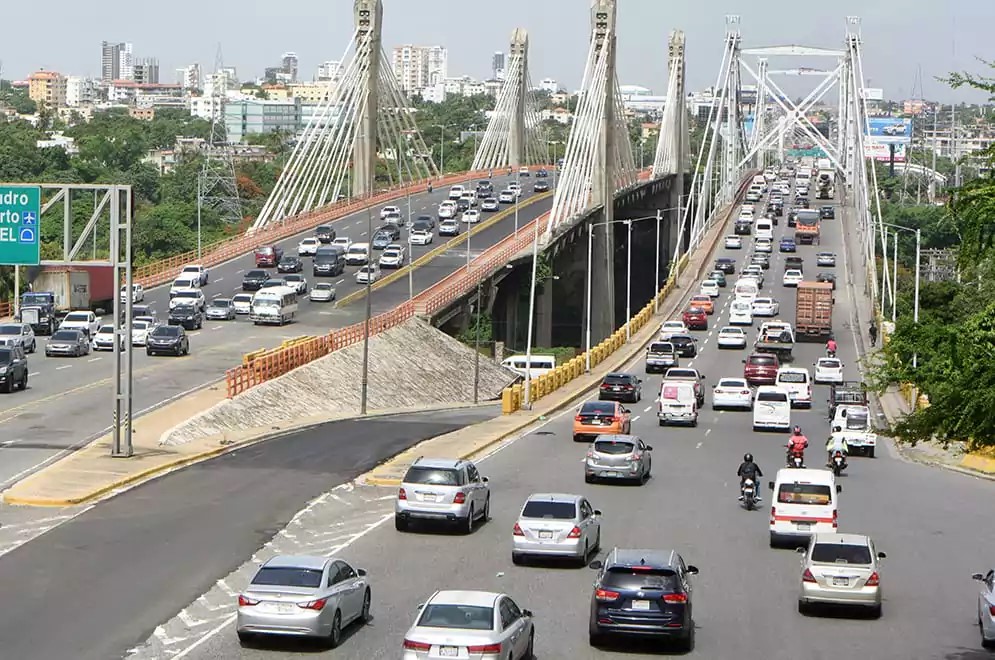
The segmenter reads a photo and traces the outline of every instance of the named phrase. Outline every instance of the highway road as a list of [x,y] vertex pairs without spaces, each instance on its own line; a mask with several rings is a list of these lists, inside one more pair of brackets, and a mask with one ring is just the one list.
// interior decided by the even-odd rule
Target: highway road
[[[128,649],[145,639],[159,622],[171,616],[237,566],[286,525],[305,504],[336,485],[351,480],[385,459],[420,441],[499,415],[496,405],[485,408],[334,423],[242,449],[138,487],[108,500],[0,559],[3,615],[0,619],[0,657],[21,660],[106,660],[124,655]],[[339,511],[328,527],[349,521],[349,513]],[[351,522],[359,528],[371,522],[359,514]]]
[[[795,552],[768,548],[769,490],[760,509],[749,513],[739,505],[736,471],[745,451],[754,453],[769,480],[784,463],[784,434],[752,432],[750,412],[712,412],[707,404],[697,429],[657,427],[653,391],[659,388],[660,376],[646,376],[639,360],[629,367],[644,376],[644,401],[633,406],[633,431],[654,446],[654,476],[645,486],[585,485],[582,464],[587,447],[571,442],[572,408],[550,418],[539,430],[498,449],[480,463],[492,487],[492,519],[468,537],[433,532],[400,534],[384,516],[381,523],[339,553],[370,572],[374,595],[372,624],[353,632],[338,651],[325,651],[294,641],[275,641],[260,649],[241,649],[230,621],[191,634],[180,656],[188,660],[300,658],[398,658],[404,634],[424,599],[437,589],[489,589],[507,592],[536,615],[536,657],[540,660],[615,658],[615,649],[595,650],[588,646],[587,625],[593,573],[590,569],[513,566],[510,555],[511,530],[523,501],[532,492],[578,492],[603,511],[603,546],[675,548],[700,569],[694,599],[697,645],[691,656],[706,658],[761,658],[769,660],[860,658],[915,660],[965,660],[991,657],[980,651],[976,623],[976,588],[969,574],[989,569],[995,532],[982,513],[995,496],[995,483],[903,461],[893,451],[879,451],[877,459],[853,458],[842,483],[840,530],[870,534],[888,555],[882,573],[885,601],[881,620],[834,615],[804,617],[795,610],[801,572]],[[739,376],[746,350],[717,350],[715,335],[727,316],[731,290],[724,289],[708,331],[699,332],[701,352],[691,363],[713,383],[723,376]],[[836,330],[849,378],[858,378],[856,346],[849,323],[853,306],[852,292],[843,286],[837,291]],[[828,434],[825,386],[817,386],[814,409],[794,411],[793,418],[814,442],[808,461],[814,465],[821,454],[818,442]],[[765,290],[781,301],[781,318],[794,319],[793,291],[781,287],[782,255],[774,256]],[[842,256],[841,221],[825,221],[823,245],[798,250],[814,271],[814,252],[829,249]],[[818,343],[796,346],[796,365],[811,365],[824,350]],[[637,654],[656,650],[644,645],[616,648]],[[746,260],[749,251],[719,251]],[[136,586],[117,579],[123,592]],[[836,270],[842,274],[846,267],[841,257]],[[782,221],[776,235],[787,232]]]
[[[80,358],[45,358],[43,337],[38,337],[38,352],[29,356],[30,378],[28,390],[1,397],[0,423],[5,428],[0,449],[0,491],[64,454],[68,449],[80,446],[110,430],[113,387],[113,354],[99,351]],[[191,332],[191,356],[179,358],[162,356],[148,357],[140,347],[134,351],[134,410],[136,416],[219,379],[227,369],[240,363],[244,353],[279,345],[283,340],[303,335],[319,334],[362,320],[364,304],[351,304],[341,309],[330,303],[313,303],[302,298],[296,322],[282,327],[256,326],[243,317],[227,322],[206,321],[202,330]],[[228,297],[241,290],[242,274],[255,266],[251,253],[211,269],[209,283],[204,289],[206,298]],[[466,263],[465,242],[413,272],[413,290],[416,295]],[[515,231],[514,213],[470,237],[471,258]],[[373,313],[389,310],[409,298],[407,276],[372,293]],[[333,223],[339,234],[360,242],[366,239],[367,216],[364,210]],[[434,214],[440,201],[448,195],[448,187],[412,197],[412,215]],[[145,303],[154,306],[163,321],[168,311],[168,285],[145,292]],[[345,273],[333,279],[340,298],[363,287],[353,277],[357,267],[348,267]],[[549,198],[521,208],[518,223],[522,226],[552,206]],[[451,239],[436,236],[435,243],[409,251],[409,262]],[[310,231],[280,242],[287,254],[296,254],[297,243]],[[533,178],[524,178],[522,203],[532,197]],[[503,189],[510,177],[495,177],[495,189]],[[310,285],[316,280],[311,274],[307,258],[304,274]],[[380,224],[378,208],[374,210],[374,228]],[[406,212],[408,207],[403,200],[397,204]],[[482,213],[482,222],[494,214]],[[502,210],[514,207],[502,204]]]

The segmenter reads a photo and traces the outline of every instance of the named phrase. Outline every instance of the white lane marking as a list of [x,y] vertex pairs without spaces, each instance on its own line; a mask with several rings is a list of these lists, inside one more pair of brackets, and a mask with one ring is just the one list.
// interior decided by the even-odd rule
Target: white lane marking
[[640,420],[640,415],[637,415],[630,420],[633,421],[633,422],[638,420],[639,418]]
[[39,375],[41,373],[39,372],[31,372],[30,374],[29,372],[29,377],[34,377]]
[[244,270],[246,269],[241,269],[236,271],[236,274],[240,274],[246,271]]
[[96,357],[88,359],[88,362],[92,363],[93,362],[99,361],[103,359],[102,357]]
[[367,235],[367,233],[368,232],[364,231],[359,234],[363,236]]
[[188,336],[196,336],[200,334],[200,332],[198,331],[196,332],[190,332],[189,331]]
[[[220,624],[195,641],[189,646],[173,656],[173,660],[180,660],[188,656],[201,646],[232,624],[237,619],[237,612],[228,617]],[[353,537],[340,546],[337,552],[341,552],[342,549],[348,547],[378,528],[387,521],[393,518],[394,514],[392,512],[384,515],[381,519],[371,524],[364,530]]]
[[70,368],[72,368],[73,365],[64,365],[56,368],[56,370],[62,370]]
[[217,283],[223,281],[224,278],[217,278],[215,281],[215,283]]
[[711,432],[712,430],[711,428],[709,428],[707,429],[706,430],[704,435],[707,437]]
[[341,285],[344,281],[345,283],[345,278],[338,280],[335,284],[337,285]]
[[648,412],[650,411],[652,407],[651,406],[647,406],[644,410],[644,412]]
[[698,449],[703,445],[703,442],[698,442],[695,448]]
[[219,325],[217,326],[211,327],[210,330],[214,331],[222,329],[225,326]]
[[216,298],[222,295],[219,291],[218,293],[216,293],[212,294],[212,299],[215,298]]

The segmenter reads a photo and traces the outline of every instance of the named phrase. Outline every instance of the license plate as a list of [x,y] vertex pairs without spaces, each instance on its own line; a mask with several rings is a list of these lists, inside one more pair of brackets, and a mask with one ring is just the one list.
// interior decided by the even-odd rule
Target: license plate
[[604,473],[606,477],[617,477],[619,476],[619,472],[615,471],[609,471]]
[[553,537],[553,533],[550,531],[541,531],[538,535],[540,539],[546,540],[554,538]]
[[646,600],[632,600],[632,610],[650,610],[650,601]]
[[423,501],[430,502],[436,502],[437,498],[436,495],[432,494],[424,494],[422,497]]
[[613,387],[612,390],[618,392],[616,391],[621,391],[621,387]]
[[292,603],[268,603],[268,609],[273,612],[282,613],[292,613],[295,609],[295,605]]
[[439,647],[439,657],[459,657],[459,647],[447,646],[443,646]]
[[849,586],[849,579],[845,577],[833,577],[832,582],[833,586]]
[[809,530],[811,527],[811,523],[809,522],[796,522],[796,525],[799,530]]

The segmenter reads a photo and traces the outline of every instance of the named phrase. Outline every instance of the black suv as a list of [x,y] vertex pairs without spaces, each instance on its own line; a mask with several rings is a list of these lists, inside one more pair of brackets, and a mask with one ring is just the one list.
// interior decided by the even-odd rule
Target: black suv
[[172,326],[177,325],[189,330],[199,329],[203,326],[204,315],[199,306],[193,305],[182,304],[176,306],[170,310],[168,317],[168,324]]
[[428,223],[429,227],[434,230],[436,226],[436,218],[431,215],[418,215],[413,224],[422,223],[420,222]]
[[596,647],[604,644],[606,635],[646,638],[651,637],[671,639],[678,643],[682,650],[692,651],[694,640],[694,625],[692,607],[692,576],[699,573],[695,566],[686,564],[681,556],[674,550],[637,550],[614,548],[605,560],[591,562],[590,567],[599,571],[591,601],[589,627],[589,642]]
[[598,399],[635,403],[641,401],[641,380],[633,374],[621,373],[609,373],[604,378],[599,389]]
[[697,356],[697,340],[689,335],[673,335],[668,340],[673,346],[679,356],[687,358],[693,358]]
[[723,257],[715,260],[714,269],[722,272],[728,275],[735,273],[735,260],[731,258]]
[[266,281],[270,279],[270,276],[268,272],[264,270],[250,270],[243,275],[242,288],[243,291],[257,291],[262,288]]
[[336,237],[336,233],[333,227],[326,225],[320,225],[315,230],[315,237],[318,239],[320,243],[325,244],[331,243]]
[[749,220],[741,219],[737,220],[734,226],[734,234],[739,235],[750,235],[752,230],[752,222]]
[[820,208],[820,219],[835,219],[835,208],[830,205],[825,205]]
[[162,353],[170,353],[177,356],[189,354],[189,340],[184,328],[177,325],[157,326],[147,337],[146,353],[150,356]]
[[278,273],[299,273],[303,271],[303,261],[299,258],[295,256],[284,256],[278,264],[277,269]]
[[0,347],[0,390],[6,393],[10,393],[16,388],[23,390],[27,389],[28,379],[28,371],[27,360],[22,346],[10,346]]

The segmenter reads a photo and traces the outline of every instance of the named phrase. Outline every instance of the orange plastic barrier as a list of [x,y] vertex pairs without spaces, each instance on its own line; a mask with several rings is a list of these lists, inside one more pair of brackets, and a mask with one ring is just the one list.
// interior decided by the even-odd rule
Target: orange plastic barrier
[[6,301],[0,301],[0,318],[11,316],[13,313],[13,301],[8,300]]

